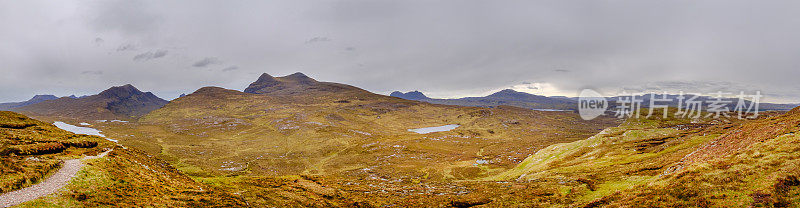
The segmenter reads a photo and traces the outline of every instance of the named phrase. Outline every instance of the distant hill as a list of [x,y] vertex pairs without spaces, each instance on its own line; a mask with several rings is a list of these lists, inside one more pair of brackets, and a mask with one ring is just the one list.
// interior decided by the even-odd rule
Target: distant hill
[[0,110],[8,110],[13,108],[17,108],[33,104],[39,103],[44,101],[57,99],[59,98],[53,95],[35,95],[34,97],[26,101],[20,102],[0,103]]
[[401,98],[409,100],[422,100],[431,99],[422,93],[418,91],[413,91],[405,93],[399,92],[401,91],[395,91],[390,94],[390,96],[395,97]]
[[372,94],[362,89],[348,85],[328,82],[320,82],[303,74],[303,73],[298,72],[293,74],[282,77],[274,77],[266,73],[262,74],[257,80],[249,85],[243,92],[247,93],[259,94],[278,95],[307,94],[312,93],[332,93],[355,92]]
[[[429,98],[419,91],[414,91],[406,93],[398,92],[393,92],[390,96],[411,100],[423,101],[431,103],[442,104],[466,106],[487,107],[492,107],[504,105],[541,110],[547,109],[558,110],[577,110],[577,106],[578,98],[573,97],[555,96],[543,96],[530,94],[509,89],[505,89],[484,97],[469,97],[454,99],[439,99]],[[680,95],[668,94],[655,94],[654,104],[659,105],[665,105],[671,107],[677,107]],[[786,111],[790,110],[800,105],[800,104],[785,104],[767,103],[761,102],[758,109],[763,111],[767,110]],[[607,97],[609,103],[609,110],[612,110],[619,106],[621,101],[630,98],[623,96]],[[726,98],[722,100],[727,104],[723,106],[731,110],[735,109],[739,99]],[[698,96],[694,100],[703,102],[703,109],[711,102],[717,99],[710,96]],[[651,97],[649,94],[644,96],[639,96],[636,98],[641,100],[641,106],[646,108],[650,107]],[[684,101],[695,95],[684,95]],[[661,102],[657,99],[665,99],[670,100],[667,102]],[[744,101],[746,106],[751,105],[751,101]]]
[[414,91],[406,93],[398,92],[393,92],[390,96],[411,100],[415,100],[438,104],[480,107],[495,107],[503,105],[519,107],[524,108],[541,110],[545,109],[552,110],[577,110],[577,99],[572,99],[564,97],[550,97],[530,94],[524,92],[520,92],[510,89],[505,89],[484,97],[469,97],[454,99],[437,99],[429,98],[419,91]]
[[[509,168],[515,165],[514,160],[533,153],[541,147],[557,143],[575,141],[595,134],[606,127],[616,125],[617,119],[582,120],[577,114],[568,112],[543,112],[508,106],[500,106],[491,109],[427,103],[380,95],[345,84],[321,82],[299,73],[283,77],[273,77],[264,73],[243,92],[215,87],[204,87],[142,117],[135,124],[145,125],[139,129],[126,129],[124,135],[136,135],[138,141],[140,135],[163,139],[146,141],[130,147],[154,150],[153,154],[175,155],[185,171],[195,175],[224,175],[245,171],[249,174],[275,176],[308,173],[317,173],[345,180],[357,180],[379,174],[385,177],[405,177],[425,170],[439,180],[475,178],[485,173],[470,162],[480,159],[495,159],[492,168]],[[459,125],[456,129],[428,134],[413,133],[409,129],[444,126]],[[141,132],[152,128],[165,130],[154,134]],[[187,150],[195,152],[212,152],[215,154],[184,154]],[[339,178],[339,174],[355,176]]]
[[536,95],[531,94],[517,91],[509,89],[505,89],[485,97],[492,99],[510,101],[520,101],[553,105],[575,104],[576,102],[570,99],[558,98]]
[[42,102],[26,106],[13,109],[15,111],[21,112],[32,115],[64,117],[87,119],[128,119],[146,114],[165,105],[168,101],[162,99],[149,92],[144,92],[140,91],[129,83],[128,85],[112,87],[96,95],[77,98],[66,97]]

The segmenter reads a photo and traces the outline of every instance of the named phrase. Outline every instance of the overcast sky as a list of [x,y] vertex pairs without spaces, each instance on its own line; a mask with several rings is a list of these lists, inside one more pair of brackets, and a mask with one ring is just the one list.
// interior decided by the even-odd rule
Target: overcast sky
[[76,95],[95,94],[111,86],[130,83],[144,91],[151,91],[162,98],[171,99],[205,86],[215,86],[242,90],[262,73],[281,76],[300,71],[318,80],[350,84],[378,93],[419,90],[433,97],[481,96],[500,89],[512,88],[538,94],[575,96],[581,88],[594,88],[605,92],[659,90],[711,93],[720,90],[733,92],[761,90],[772,102],[800,102],[800,1],[697,1],[590,0],[584,1],[411,1],[407,0],[319,1],[67,1],[0,0],[0,102],[27,100],[35,94]]

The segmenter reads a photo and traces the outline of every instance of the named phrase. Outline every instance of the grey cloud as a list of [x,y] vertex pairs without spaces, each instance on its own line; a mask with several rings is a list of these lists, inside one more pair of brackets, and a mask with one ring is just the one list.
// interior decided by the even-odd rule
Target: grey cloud
[[[610,2],[589,0],[561,1],[373,1],[351,0],[313,2],[309,1],[171,1],[137,0],[88,1],[66,0],[56,2],[0,1],[0,28],[15,28],[0,33],[0,60],[4,60],[0,73],[13,76],[0,76],[0,99],[25,99],[35,91],[66,94],[84,94],[108,87],[109,83],[142,83],[138,86],[175,98],[181,92],[211,85],[241,90],[264,71],[277,76],[300,71],[319,80],[346,83],[376,92],[420,90],[433,97],[452,97],[482,95],[492,90],[508,88],[524,81],[536,80],[543,92],[557,87],[559,95],[573,96],[583,87],[613,92],[623,88],[642,90],[682,89],[688,91],[755,89],[787,101],[800,102],[800,90],[797,86],[800,46],[800,22],[796,21],[800,1],[782,0],[755,3],[745,0],[670,1],[648,0],[623,0]],[[169,60],[148,63],[148,68],[129,60],[139,53],[145,61],[150,49],[169,49]],[[104,81],[80,74],[86,69],[105,69]],[[217,73],[225,67],[219,59],[203,57],[218,57],[237,66],[236,73]],[[103,45],[121,53],[108,53],[109,48],[99,47],[90,41],[98,37],[104,39]],[[185,68],[207,69],[186,73]]]
[[103,73],[103,71],[95,70],[89,70],[85,71],[82,71],[81,74],[84,75],[102,75]]
[[130,51],[137,50],[137,47],[135,45],[131,44],[123,44],[125,45],[121,45],[115,50],[120,51]]
[[164,57],[168,54],[168,51],[166,50],[158,50],[154,52],[150,52],[150,51],[134,56],[133,59],[135,61],[146,61],[154,59],[156,59]]
[[306,41],[305,43],[309,44],[309,43],[326,42],[331,41],[333,40],[327,37],[315,37],[313,38],[312,38]]
[[224,68],[221,71],[225,72],[237,70],[240,68],[237,66],[232,66]]
[[101,31],[117,31],[127,35],[135,35],[145,33],[156,29],[163,20],[162,16],[155,11],[148,5],[149,1],[110,0],[112,1],[98,1],[90,5],[89,22],[94,29]]
[[762,90],[758,87],[753,85],[721,81],[661,81],[657,82],[652,82],[634,86],[624,86],[620,88],[628,93],[659,93],[661,92],[676,93],[680,92],[696,94],[708,94],[720,92],[727,93],[737,94],[741,92],[750,93]]
[[208,57],[194,63],[192,66],[197,67],[204,67],[215,64],[219,64],[220,62],[217,58],[213,57]]

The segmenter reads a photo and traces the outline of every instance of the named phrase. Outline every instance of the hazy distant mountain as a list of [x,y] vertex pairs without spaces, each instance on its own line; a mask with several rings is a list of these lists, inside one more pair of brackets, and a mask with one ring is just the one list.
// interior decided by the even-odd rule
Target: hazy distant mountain
[[74,99],[88,97],[89,95],[78,96],[74,95],[71,95],[66,97],[71,98],[73,98]]
[[485,97],[494,99],[512,101],[521,101],[538,103],[549,104],[574,104],[573,100],[569,99],[552,97],[543,96],[539,95],[535,95],[523,92],[519,92],[511,89],[505,89]]
[[[509,89],[505,89],[484,97],[469,97],[454,99],[437,99],[429,98],[422,93],[417,91],[403,93],[398,91],[391,93],[391,96],[405,99],[422,101],[439,104],[486,107],[492,107],[502,105],[506,105],[532,109],[577,110],[578,98],[574,97],[556,96],[543,96],[530,94]],[[641,107],[650,107],[651,100],[657,105],[666,105],[672,107],[677,107],[679,102],[679,95],[667,94],[665,98],[663,94],[656,94],[653,100],[649,94],[642,96],[637,96],[637,102],[641,102]],[[800,105],[800,104],[783,104],[767,103],[761,102],[759,105],[759,110],[769,110],[786,111],[794,108]],[[608,97],[609,105],[608,110],[614,110],[621,100],[630,99],[629,97],[621,96]],[[703,108],[705,109],[709,103],[717,99],[710,96],[698,96],[693,100],[703,102]],[[727,98],[722,100],[730,110],[734,110],[738,102],[738,99]],[[684,95],[684,107],[686,100],[695,95]],[[744,102],[746,106],[750,106],[752,102],[745,100]],[[669,101],[658,101],[664,99]]]
[[431,103],[453,105],[484,107],[493,107],[503,105],[532,109],[577,110],[577,99],[572,99],[564,97],[550,97],[530,94],[524,92],[520,92],[510,89],[505,89],[484,97],[469,97],[454,99],[435,99],[429,98],[419,91],[414,91],[406,93],[396,92],[391,93],[390,96],[397,97],[405,99],[423,101]]
[[35,95],[34,97],[26,101],[20,102],[0,103],[0,110],[9,110],[9,109],[21,107],[33,104],[39,103],[44,101],[57,99],[59,98],[53,95]]
[[390,94],[390,96],[395,97],[401,98],[409,100],[418,100],[431,99],[422,93],[418,91],[413,91],[405,93],[403,93],[399,91],[395,91]]
[[61,116],[73,118],[98,119],[125,119],[133,117],[137,117],[148,113],[165,105],[168,101],[162,99],[149,92],[144,92],[140,91],[129,83],[128,85],[112,87],[96,95],[77,98],[73,98],[67,97],[51,100],[14,109],[16,111],[45,116]]

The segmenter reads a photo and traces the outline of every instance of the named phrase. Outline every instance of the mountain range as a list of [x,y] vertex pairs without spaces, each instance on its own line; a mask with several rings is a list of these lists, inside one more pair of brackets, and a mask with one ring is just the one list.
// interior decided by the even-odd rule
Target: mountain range
[[[117,119],[128,119],[140,117],[167,104],[168,101],[161,99],[149,92],[142,92],[131,85],[126,85],[111,88],[96,95],[79,97],[73,96],[58,98],[52,95],[38,95],[27,101],[0,104],[0,110],[12,110],[22,112],[27,112],[34,115],[69,115],[66,117],[75,117],[92,118],[104,120]],[[441,99],[431,98],[418,91],[403,93],[398,91],[392,92],[389,96],[437,104],[477,107],[495,107],[505,105],[537,110],[551,111],[556,110],[577,111],[578,98],[558,96],[544,96],[515,91],[510,89],[505,89],[483,97],[468,97],[453,99]],[[262,74],[257,80],[249,85],[243,92],[247,93],[277,96],[312,96],[322,93],[337,93],[341,96],[356,95],[373,97],[378,95],[356,87],[344,84],[318,81],[299,72],[282,77],[274,77],[266,73]],[[759,103],[759,110],[770,110],[787,111],[799,105],[797,104],[787,104]],[[674,107],[678,106],[677,95],[666,94],[666,98],[671,101],[659,104]],[[606,97],[609,101],[609,111],[613,111],[623,97]],[[732,99],[724,99],[728,103],[723,106],[734,110],[738,100]],[[696,100],[707,103],[717,99],[709,96],[698,96]],[[650,107],[650,96],[641,96],[642,102],[642,107]],[[661,98],[665,95],[655,94],[656,98]],[[745,105],[750,105],[751,101],[745,101]],[[684,95],[688,98],[693,95]]]
[[[324,177],[328,186],[335,184],[354,184],[344,187],[338,187],[346,198],[378,206],[411,203],[404,199],[417,196],[424,190],[414,190],[413,180],[430,184],[454,180],[475,180],[498,171],[512,168],[519,161],[540,148],[557,143],[573,141],[593,135],[605,128],[619,124],[617,119],[609,117],[587,122],[571,112],[543,112],[508,106],[499,106],[491,109],[437,104],[408,100],[377,94],[349,85],[317,81],[304,75],[297,73],[281,77],[263,74],[243,91],[213,87],[205,87],[183,97],[179,98],[131,123],[123,124],[103,123],[103,131],[120,139],[121,143],[167,159],[190,176],[215,178],[231,175],[279,177],[289,175],[307,175]],[[452,125],[459,126],[451,131],[422,134],[409,131],[413,129]],[[410,190],[406,193],[387,193],[374,196],[361,194],[366,190],[377,191],[382,190]],[[443,195],[435,200],[446,200],[446,196],[456,196],[460,189],[439,188]],[[486,168],[476,166],[476,161],[483,164]],[[252,180],[242,176],[243,181]],[[230,186],[226,182],[219,186]]]
[[[453,99],[440,99],[430,98],[426,96],[421,92],[415,91],[404,93],[397,91],[391,93],[390,96],[411,100],[423,101],[431,103],[452,105],[486,107],[492,107],[502,105],[506,105],[539,110],[567,110],[576,111],[578,107],[578,97],[548,96],[535,95],[510,89],[505,89],[483,97],[469,97]],[[655,97],[654,104],[675,107],[679,106],[679,95],[667,94],[650,94],[636,97],[641,100],[641,107],[650,107],[652,95]],[[769,110],[786,111],[790,110],[800,105],[800,104],[780,104],[759,102],[759,109],[763,111]],[[605,97],[609,102],[608,110],[614,110],[623,100],[631,98],[624,96]],[[731,98],[723,98],[724,106],[731,110],[735,109],[739,99]],[[709,103],[718,99],[710,96],[698,96],[693,100],[705,103],[703,108]],[[684,102],[695,95],[683,95]],[[744,101],[745,106],[749,106],[753,103],[748,100]],[[655,102],[659,99],[665,99],[670,100],[665,102],[661,101]]]
[[[68,134],[48,124],[12,112],[0,112],[0,135],[5,171],[3,177],[30,177],[16,184],[8,183],[0,186],[5,191],[17,189],[38,180],[57,168],[61,160],[112,150],[108,157],[88,162],[87,167],[61,194],[32,202],[29,206],[102,206],[112,203],[127,206],[338,207],[647,207],[787,207],[800,203],[800,157],[796,154],[800,149],[800,108],[775,105],[785,111],[769,111],[754,119],[681,118],[674,116],[618,119],[607,115],[588,121],[570,111],[577,107],[577,98],[540,96],[505,89],[489,96],[454,99],[431,99],[420,92],[376,94],[351,85],[318,81],[301,73],[278,77],[264,73],[242,91],[217,87],[204,87],[168,102],[129,85],[113,87],[98,94],[80,98],[57,98],[13,109],[49,121],[60,119],[98,129],[118,143],[91,136]],[[97,119],[124,119],[130,122],[102,122]],[[622,97],[609,97],[613,107]],[[672,106],[667,113],[673,116],[678,110]]]
[[494,107],[502,105],[514,106],[528,109],[569,110],[577,110],[577,99],[572,99],[564,97],[550,97],[530,94],[509,89],[505,89],[483,97],[468,97],[453,99],[440,99],[430,98],[418,91],[413,91],[405,93],[397,91],[391,93],[390,96],[406,99],[421,101],[438,104],[466,106],[481,107]]
[[59,98],[53,95],[35,95],[34,97],[26,101],[20,102],[0,103],[0,110],[9,110],[15,108],[23,107],[29,105],[39,103],[44,101],[57,99]]
[[356,92],[365,93],[368,91],[348,85],[328,82],[320,82],[303,74],[303,73],[298,72],[282,77],[274,77],[266,73],[262,74],[257,80],[249,85],[243,92],[257,94],[280,95],[306,94],[321,93],[333,93]]
[[165,105],[168,101],[162,99],[149,92],[143,92],[129,84],[126,85],[112,87],[95,95],[74,98],[72,97],[65,97],[48,100],[15,108],[11,110],[37,116],[56,116],[85,119],[100,119],[105,120],[118,119],[127,120],[144,115]]

